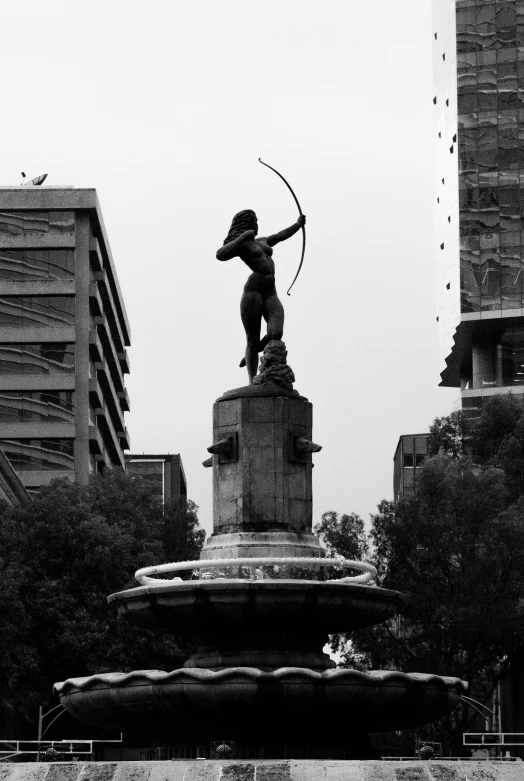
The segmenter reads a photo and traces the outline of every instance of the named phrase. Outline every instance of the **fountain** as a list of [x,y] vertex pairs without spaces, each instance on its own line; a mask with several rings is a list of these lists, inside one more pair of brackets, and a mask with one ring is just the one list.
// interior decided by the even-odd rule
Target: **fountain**
[[[397,614],[403,603],[402,594],[373,585],[374,568],[367,563],[328,558],[312,530],[312,454],[322,449],[312,441],[312,404],[293,388],[294,378],[281,340],[279,299],[261,307],[272,291],[270,246],[297,231],[303,221],[270,238],[254,240],[253,217],[242,211],[242,224],[216,256],[227,261],[235,250],[255,270],[246,284],[241,309],[248,340],[245,360],[251,384],[227,392],[214,403],[212,456],[203,465],[213,467],[214,528],[198,561],[164,564],[137,571],[138,587],[111,595],[107,601],[145,626],[191,638],[196,649],[183,668],[172,671],[145,670],[71,678],[54,686],[66,711],[91,725],[183,744],[203,745],[224,736],[239,743],[261,746],[318,746],[319,751],[351,746],[355,757],[366,756],[366,733],[413,727],[438,719],[458,704],[468,685],[458,679],[425,674],[338,669],[322,649],[330,634],[378,624]],[[268,334],[260,343],[252,335],[259,330],[261,315],[267,316]],[[264,350],[259,374],[258,351]],[[253,287],[260,298],[253,303]]]

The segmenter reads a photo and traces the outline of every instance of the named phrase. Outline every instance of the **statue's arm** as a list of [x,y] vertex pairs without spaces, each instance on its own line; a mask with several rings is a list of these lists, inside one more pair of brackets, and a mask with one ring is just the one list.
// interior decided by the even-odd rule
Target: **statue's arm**
[[273,246],[281,242],[286,240],[292,236],[299,231],[301,227],[305,224],[305,215],[300,215],[296,222],[292,225],[275,234],[271,235],[266,238],[267,243],[271,246]]
[[257,233],[253,230],[248,230],[227,244],[224,245],[217,251],[216,256],[219,261],[226,261],[239,255],[239,251],[242,244],[246,241],[254,237]]

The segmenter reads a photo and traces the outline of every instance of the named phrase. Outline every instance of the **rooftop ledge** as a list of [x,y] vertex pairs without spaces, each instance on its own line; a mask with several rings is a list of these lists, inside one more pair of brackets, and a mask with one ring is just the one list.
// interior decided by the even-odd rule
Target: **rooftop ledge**
[[39,190],[62,189],[75,189],[74,185],[50,185],[46,186],[38,185],[13,185],[9,186],[0,186],[0,190]]

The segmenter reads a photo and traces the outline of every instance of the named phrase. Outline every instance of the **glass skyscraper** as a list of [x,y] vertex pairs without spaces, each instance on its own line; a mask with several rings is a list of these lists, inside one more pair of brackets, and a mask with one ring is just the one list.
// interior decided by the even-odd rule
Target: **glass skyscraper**
[[483,397],[506,391],[524,395],[524,280],[523,265],[524,243],[524,0],[433,0],[434,99],[435,116],[437,236],[436,240],[437,312],[441,385],[461,388],[462,408],[479,408]]

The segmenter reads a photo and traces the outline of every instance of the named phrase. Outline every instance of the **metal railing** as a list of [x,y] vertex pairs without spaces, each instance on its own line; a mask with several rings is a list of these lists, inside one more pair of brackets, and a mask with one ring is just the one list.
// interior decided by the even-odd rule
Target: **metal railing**
[[463,746],[486,747],[495,747],[524,746],[524,733],[509,733],[487,732],[480,732],[476,733],[463,733]]

